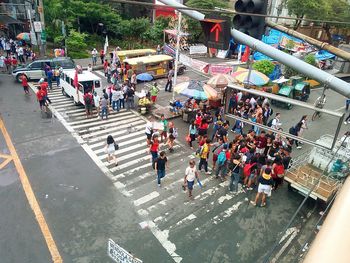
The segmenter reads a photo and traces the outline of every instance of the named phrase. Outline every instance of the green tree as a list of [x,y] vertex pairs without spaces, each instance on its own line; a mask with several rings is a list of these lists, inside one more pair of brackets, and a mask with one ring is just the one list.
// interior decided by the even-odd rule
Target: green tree
[[83,33],[80,33],[72,29],[73,30],[70,30],[68,38],[67,37],[66,42],[68,53],[68,55],[75,58],[82,58],[87,57],[90,55],[86,52],[87,46],[86,42],[87,34]]
[[269,60],[262,60],[255,62],[253,65],[253,69],[254,69],[268,76],[269,75],[272,73],[275,67],[275,65]]
[[155,45],[159,44],[163,42],[163,33],[164,29],[167,29],[169,24],[170,19],[171,18],[167,17],[160,16],[155,20],[153,25],[151,26],[153,27],[149,27],[146,32],[142,34],[142,38],[149,41],[154,45]]

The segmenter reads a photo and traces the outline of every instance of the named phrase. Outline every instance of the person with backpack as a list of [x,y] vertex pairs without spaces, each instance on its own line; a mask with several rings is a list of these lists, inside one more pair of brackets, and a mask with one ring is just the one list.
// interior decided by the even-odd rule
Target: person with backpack
[[160,152],[159,156],[155,161],[155,165],[154,169],[156,170],[157,174],[157,181],[159,188],[161,185],[161,179],[165,177],[166,173],[166,169],[169,169],[168,158],[167,160],[166,154],[163,150],[162,152]]
[[126,106],[127,110],[135,108],[134,107],[134,91],[132,87],[128,86],[126,92]]
[[175,127],[173,122],[169,122],[169,135],[168,139],[167,144],[169,148],[169,151],[172,152],[175,150],[173,149],[175,140],[178,136],[178,133],[176,128]]
[[213,155],[212,160],[212,169],[215,170],[218,157],[218,156],[220,152],[223,148],[224,144],[224,142],[222,138],[220,138],[218,142],[216,142],[211,145],[213,149],[212,150]]
[[262,175],[262,176],[259,177],[258,182],[259,182],[258,191],[257,193],[254,201],[250,201],[250,203],[254,206],[256,206],[259,200],[261,195],[262,195],[261,207],[265,207],[266,205],[266,196],[271,194],[272,186],[274,182],[271,176],[271,170],[270,168],[266,168]]
[[282,124],[280,121],[280,117],[281,115],[280,113],[276,113],[275,118],[274,118],[268,122],[268,127],[272,127],[270,128],[278,130]]
[[200,158],[200,160],[198,170],[201,171],[203,166],[206,174],[209,175],[212,173],[208,171],[208,160],[210,148],[210,139],[207,138],[204,144],[203,145],[199,147],[199,151],[198,154]]
[[220,178],[219,177],[219,173],[220,174],[223,182],[226,175],[227,170],[226,169],[226,163],[227,157],[226,159],[226,154],[228,150],[228,146],[227,144],[223,144],[223,146],[221,150],[218,155],[216,163],[216,167],[215,171],[216,179]]
[[241,156],[242,155],[236,154],[231,158],[233,159],[230,159],[228,167],[230,171],[231,177],[229,186],[229,190],[232,192],[238,192],[238,186],[240,179],[240,170],[242,165]]
[[196,169],[195,162],[194,160],[190,160],[189,162],[189,166],[187,167],[185,171],[184,184],[183,188],[185,189],[185,185],[187,185],[189,198],[191,198],[193,197],[192,193],[195,179],[197,179],[199,183],[199,174]]
[[108,135],[107,138],[106,147],[105,145],[105,150],[107,154],[107,160],[109,164],[112,158],[113,159],[116,167],[118,164],[117,159],[115,153],[115,151],[119,149],[119,147],[117,143],[115,141],[112,135]]
[[89,118],[93,114],[92,110],[93,104],[93,96],[90,90],[88,92],[87,91],[83,97],[85,105],[86,117],[87,118]]

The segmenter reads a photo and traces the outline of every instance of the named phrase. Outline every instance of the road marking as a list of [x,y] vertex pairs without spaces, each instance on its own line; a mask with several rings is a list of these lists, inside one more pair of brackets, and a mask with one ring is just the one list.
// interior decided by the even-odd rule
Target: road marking
[[160,195],[159,192],[154,191],[149,194],[142,197],[134,201],[134,205],[137,206],[139,206],[150,201],[151,200],[159,196]]
[[64,262],[63,261],[57,247],[43,214],[34,193],[29,180],[23,167],[15,148],[9,135],[6,129],[3,121],[0,116],[0,128],[12,157],[15,167],[19,175],[20,180],[24,191],[28,201],[33,211],[42,233],[45,239],[45,241],[50,252],[53,262],[58,263]]
[[7,164],[11,162],[13,158],[12,157],[11,155],[1,154],[0,153],[0,157],[4,159],[6,159],[1,163],[0,164],[0,170],[4,168]]
[[296,227],[290,227],[292,228],[288,228],[284,235],[279,242],[280,245],[290,234],[290,236],[289,238],[276,255],[271,261],[271,263],[276,263],[279,258],[290,244],[292,241],[297,235],[299,231]]
[[96,73],[100,76],[105,78],[106,77],[104,73],[101,71],[97,70],[93,72]]
[[346,106],[343,106],[339,108],[334,110],[335,111],[340,111],[346,108]]

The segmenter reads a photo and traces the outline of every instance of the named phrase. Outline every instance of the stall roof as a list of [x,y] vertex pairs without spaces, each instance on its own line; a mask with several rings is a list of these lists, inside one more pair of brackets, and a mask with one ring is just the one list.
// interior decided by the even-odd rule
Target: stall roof
[[24,24],[24,23],[11,17],[7,15],[0,15],[0,24],[6,25],[11,24]]

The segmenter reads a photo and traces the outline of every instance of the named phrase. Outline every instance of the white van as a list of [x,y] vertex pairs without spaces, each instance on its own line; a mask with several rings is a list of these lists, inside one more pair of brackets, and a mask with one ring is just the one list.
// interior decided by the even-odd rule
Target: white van
[[74,85],[75,70],[68,70],[63,72],[60,82],[60,86],[62,90],[62,94],[68,97],[73,98],[75,105],[81,104],[86,105],[83,98],[84,94],[90,90],[93,92],[96,91],[100,96],[102,93],[101,80],[99,77],[88,71],[82,71],[82,73],[78,74],[78,80],[79,86],[77,90]]

